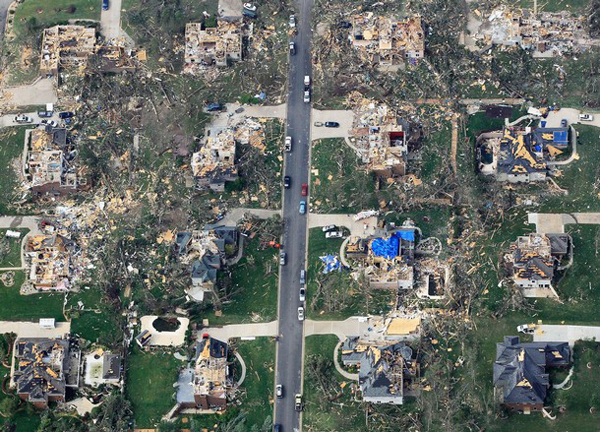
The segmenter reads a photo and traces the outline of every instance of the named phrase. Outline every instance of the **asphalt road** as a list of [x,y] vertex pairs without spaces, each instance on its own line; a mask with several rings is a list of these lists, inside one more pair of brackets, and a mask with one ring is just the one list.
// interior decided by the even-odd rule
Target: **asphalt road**
[[0,0],[0,40],[2,40],[5,31],[5,27],[8,9],[13,0]]
[[287,264],[281,267],[279,290],[279,340],[277,346],[276,383],[283,385],[283,398],[276,399],[274,423],[282,426],[283,432],[300,431],[300,416],[294,406],[294,394],[302,392],[303,338],[303,322],[298,321],[299,293],[299,271],[304,268],[307,239],[307,215],[299,215],[300,200],[308,201],[307,197],[301,195],[301,183],[308,183],[309,168],[311,104],[303,102],[304,84],[304,75],[312,76],[310,46],[312,33],[311,24],[311,12],[315,0],[297,0],[296,7],[297,33],[292,39],[296,44],[296,55],[290,57],[290,67],[288,76],[287,135],[292,137],[292,152],[285,155],[285,175],[291,176],[291,188],[284,191],[283,215],[285,227],[283,244],[287,257]]

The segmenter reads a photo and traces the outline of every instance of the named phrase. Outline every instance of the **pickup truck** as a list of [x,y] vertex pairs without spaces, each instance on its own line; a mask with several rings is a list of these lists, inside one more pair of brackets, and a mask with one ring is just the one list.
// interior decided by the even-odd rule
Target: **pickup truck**
[[292,139],[290,136],[286,136],[284,146],[284,150],[287,152],[291,152],[292,150]]

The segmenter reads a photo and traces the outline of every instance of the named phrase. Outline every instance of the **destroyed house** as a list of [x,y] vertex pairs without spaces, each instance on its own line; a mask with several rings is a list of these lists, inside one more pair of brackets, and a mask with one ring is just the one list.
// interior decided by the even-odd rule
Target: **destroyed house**
[[532,130],[531,128],[506,127],[500,132],[487,132],[480,134],[477,140],[478,170],[485,175],[492,175],[499,181],[507,181],[512,183],[542,181],[546,179],[550,171],[548,163],[561,153],[568,145],[569,133],[567,128],[540,128]]
[[403,20],[374,15],[371,11],[363,15],[355,15],[351,18],[352,23],[349,38],[353,46],[365,54],[370,62],[384,66],[393,66],[403,63],[406,58],[412,63],[424,57],[424,49],[425,35],[423,30],[420,16],[407,17]]
[[14,369],[12,382],[16,388],[17,395],[23,400],[31,403],[37,408],[47,408],[49,402],[65,402],[66,387],[77,387],[79,381],[72,378],[79,373],[79,351],[69,341],[60,339],[30,338],[22,338],[15,341],[14,354]]
[[536,14],[530,9],[511,9],[503,7],[493,11],[487,20],[480,27],[475,36],[486,44],[494,44],[508,46],[519,46],[524,49],[531,50],[539,57],[550,57],[588,46],[593,42],[586,30],[585,16],[572,16],[568,11],[554,12],[543,12]]
[[190,73],[196,72],[197,69],[215,65],[219,67],[226,67],[233,61],[238,61],[242,59],[242,20],[235,21],[231,22],[223,20],[218,20],[216,27],[207,27],[202,23],[190,23],[186,24],[185,37],[185,62],[184,71]]
[[121,373],[121,356],[116,354],[107,354],[109,353],[103,355],[102,374],[102,380],[107,383],[117,383],[120,381]]
[[25,246],[25,259],[28,266],[27,281],[32,287],[39,291],[68,291],[71,285],[72,271],[72,256],[80,251],[74,241],[60,235],[36,235],[28,237]]
[[538,297],[537,293],[541,293],[540,289],[551,289],[555,270],[559,267],[562,260],[567,254],[571,253],[571,237],[566,234],[543,234],[533,233],[526,236],[519,236],[515,242],[510,245],[510,252],[505,258],[511,278],[523,290],[526,297]]
[[206,225],[204,231],[181,232],[176,235],[175,248],[184,264],[191,264],[191,275],[192,287],[187,294],[196,300],[203,301],[204,293],[212,291],[217,281],[217,273],[226,262],[226,246],[237,247],[238,235],[235,227],[212,225]]
[[414,226],[408,226],[393,231],[381,237],[376,237],[369,240],[368,253],[365,262],[367,266],[366,273],[373,288],[408,289],[413,287],[414,283],[414,269],[415,247],[418,235],[417,230]]
[[342,362],[346,365],[359,367],[358,382],[364,402],[394,404],[399,405],[404,403],[404,397],[414,388],[414,382],[419,376],[419,366],[410,347],[402,342],[383,347],[361,344],[357,337],[346,339],[342,347]]
[[35,197],[44,195],[59,196],[79,190],[83,190],[89,187],[84,169],[78,166],[76,152],[65,128],[53,128],[48,126],[43,129],[32,129],[29,135],[24,163],[23,171],[29,187]]
[[542,410],[550,384],[549,376],[545,369],[554,367],[565,368],[571,364],[571,350],[567,342],[544,342],[520,343],[519,337],[513,336],[504,337],[504,343],[497,343],[496,354],[496,359],[493,366],[493,379],[495,396],[503,406],[526,413]]
[[227,360],[228,350],[228,345],[220,340],[205,335],[196,345],[196,360],[195,367],[183,370],[180,375],[178,382],[177,401],[180,407],[219,411],[226,409],[228,392],[232,384]]
[[40,70],[42,74],[55,75],[63,68],[76,67],[85,66],[89,56],[94,53],[96,42],[96,34],[95,29],[77,25],[57,25],[44,30],[42,44],[41,53]]
[[374,172],[383,179],[407,175],[407,161],[410,126],[407,122],[399,119],[394,111],[384,104],[380,104],[364,98],[356,93],[350,96],[350,102],[353,107],[354,113],[353,125],[350,134],[353,146],[370,171]]
[[225,182],[237,180],[238,175],[237,168],[235,164],[236,148],[236,141],[234,135],[234,131],[230,129],[218,129],[214,128],[209,130],[202,146],[200,150],[192,154],[192,170],[196,183],[196,188],[202,190],[210,189],[216,191],[225,191]]

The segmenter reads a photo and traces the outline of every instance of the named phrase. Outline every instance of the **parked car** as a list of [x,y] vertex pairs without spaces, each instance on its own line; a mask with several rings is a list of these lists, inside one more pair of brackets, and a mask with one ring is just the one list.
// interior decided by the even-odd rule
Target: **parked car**
[[276,387],[276,394],[277,398],[282,398],[283,396],[283,386],[280,384],[279,383]]
[[580,114],[579,116],[579,120],[582,121],[592,121],[594,120],[594,116],[590,114]]
[[332,224],[330,225],[329,225],[322,227],[322,231],[325,232],[336,230],[337,226]]
[[304,302],[306,298],[306,289],[305,287],[301,287],[299,291],[299,298],[300,302]]
[[338,23],[338,27],[341,28],[348,28],[352,27],[352,24],[349,22],[345,21],[341,21]]
[[256,5],[251,4],[253,3],[247,2],[243,4],[243,8],[250,11],[256,11],[257,9]]
[[296,25],[296,19],[295,15],[290,15],[289,20],[289,27],[293,29],[295,29]]
[[308,185],[307,183],[303,183],[301,186],[301,194],[302,196],[306,196],[308,193]]
[[301,285],[305,285],[306,281],[306,270],[304,269],[303,268],[300,272],[300,283]]
[[289,176],[285,176],[284,179],[284,187],[285,189],[289,189],[291,185],[291,177]]
[[292,56],[296,54],[295,42],[291,41],[290,43],[289,41],[289,51]]
[[296,394],[295,397],[295,410],[298,411],[302,411],[303,407],[302,399],[302,395],[300,394]]
[[223,109],[223,105],[219,103],[211,103],[206,106],[206,111],[211,112],[217,111],[221,111]]
[[15,122],[18,123],[32,123],[33,121],[34,120],[30,117],[20,114],[22,115],[17,115],[14,119]]
[[325,234],[325,238],[327,239],[338,238],[342,238],[343,236],[343,232],[341,231],[330,231]]
[[245,111],[245,108],[244,107],[240,107],[236,109],[235,112],[237,114],[241,113]]
[[103,0],[102,5],[102,10],[107,11],[109,8],[109,0]]
[[337,122],[335,122],[329,121],[324,123],[325,127],[336,128],[337,128],[341,125]]
[[52,117],[53,113],[53,111],[38,111],[37,114],[39,117],[44,118],[48,118]]
[[300,201],[299,209],[299,213],[303,215],[306,213],[306,201]]
[[292,139],[290,136],[286,136],[284,146],[284,150],[287,152],[291,152],[292,150]]
[[532,334],[535,332],[536,326],[535,324],[525,324],[517,326],[517,330],[519,332],[528,334]]
[[567,119],[562,119],[561,122],[561,127],[567,127],[568,125]]
[[304,86],[306,87],[310,86],[311,82],[310,77],[309,75],[305,75],[304,78]]
[[314,126],[317,127],[321,127],[323,126],[323,122],[322,122],[316,121],[318,122],[314,122]]
[[305,317],[304,313],[304,309],[301,305],[301,307],[298,307],[298,319],[299,321],[303,321]]
[[281,425],[279,424],[275,424],[274,427],[273,432],[282,432]]
[[310,89],[309,91],[308,89],[304,91],[304,94],[303,99],[304,103],[310,103]]
[[49,120],[45,119],[40,121],[40,125],[47,126],[49,126],[54,127],[52,128],[58,127],[58,122],[57,122],[53,120]]
[[75,114],[76,113],[67,111],[68,112],[60,112],[58,115],[60,119],[66,119],[71,118],[75,116]]
[[242,12],[244,16],[248,17],[249,18],[257,18],[258,14],[256,10],[252,10],[245,8],[243,8]]
[[280,252],[279,258],[279,262],[281,266],[284,266],[286,263],[286,253],[284,252]]

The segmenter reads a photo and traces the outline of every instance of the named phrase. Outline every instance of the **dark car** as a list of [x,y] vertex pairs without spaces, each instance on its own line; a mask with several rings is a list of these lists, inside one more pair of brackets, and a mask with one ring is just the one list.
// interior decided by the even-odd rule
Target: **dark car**
[[42,118],[47,118],[52,117],[53,113],[53,111],[38,111],[38,116]]
[[103,0],[102,6],[102,10],[106,10],[105,11],[109,9],[109,0]]
[[341,28],[348,28],[352,27],[352,24],[349,22],[345,21],[341,21],[338,23],[338,27]]
[[280,424],[275,424],[274,427],[273,431],[276,432],[282,432],[282,429]]
[[291,185],[291,177],[289,176],[285,176],[284,179],[284,187],[285,189],[289,189]]
[[257,18],[258,16],[256,10],[250,10],[246,8],[243,8],[242,12],[244,16],[248,17],[249,18]]
[[209,112],[220,111],[223,109],[223,105],[219,103],[212,103],[208,105],[207,104],[206,110]]
[[325,122],[324,125],[325,127],[336,128],[337,128],[341,125],[337,122],[333,122],[329,121],[330,122]]
[[289,42],[289,51],[292,56],[296,54],[295,43],[295,42],[291,41],[293,42]]
[[567,119],[562,119],[561,122],[561,127],[565,128],[566,126],[567,128],[568,124]]
[[58,115],[60,119],[66,119],[71,118],[75,116],[75,113],[71,112],[60,112]]

